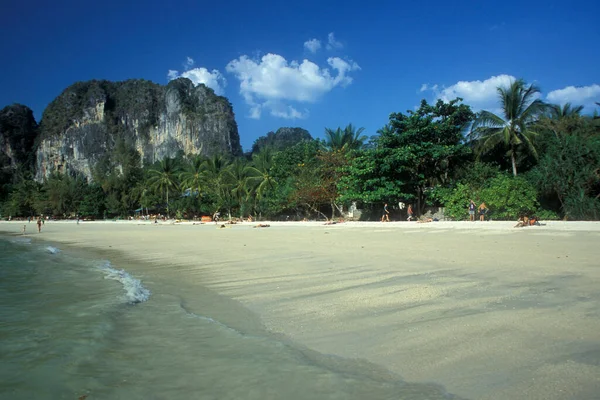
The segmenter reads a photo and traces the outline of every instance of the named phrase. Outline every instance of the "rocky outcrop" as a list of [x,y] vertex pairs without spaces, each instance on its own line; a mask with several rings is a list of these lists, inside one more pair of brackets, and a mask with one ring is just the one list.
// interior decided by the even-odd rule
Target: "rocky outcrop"
[[143,164],[151,164],[166,157],[173,157],[179,154],[201,154],[205,155],[222,154],[241,155],[241,149],[237,127],[231,103],[225,98],[215,95],[214,91],[204,85],[194,86],[189,79],[179,78],[164,86],[143,80],[130,80],[122,82],[94,81],[76,83],[68,88],[47,107],[42,117],[40,138],[36,156],[36,179],[41,180],[53,172],[85,175],[88,179],[93,180],[94,167],[98,161],[111,155],[117,141],[121,140],[139,152]]
[[289,127],[283,127],[274,132],[269,132],[266,136],[262,136],[256,139],[252,147],[252,153],[255,153],[266,147],[270,147],[277,152],[291,147],[304,140],[312,140],[313,138],[307,130],[297,127],[293,128]]
[[21,166],[26,170],[31,169],[33,158],[31,157],[38,128],[31,109],[23,105],[17,104],[13,104],[0,110],[0,168],[3,174],[11,174]]

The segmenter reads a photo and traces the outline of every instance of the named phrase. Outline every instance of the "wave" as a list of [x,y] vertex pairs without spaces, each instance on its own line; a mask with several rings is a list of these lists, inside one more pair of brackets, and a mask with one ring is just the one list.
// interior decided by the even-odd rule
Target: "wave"
[[61,250],[57,248],[52,246],[48,246],[44,249],[46,249],[46,251],[52,254],[58,254],[60,251]]
[[30,238],[15,238],[9,241],[12,243],[17,244],[27,244],[27,245],[32,243],[32,239]]
[[145,288],[140,280],[133,277],[128,273],[126,271],[113,268],[110,262],[106,261],[100,268],[106,275],[106,278],[116,280],[120,282],[125,290],[126,298],[130,304],[135,304],[147,301],[150,296],[150,291],[146,288]]

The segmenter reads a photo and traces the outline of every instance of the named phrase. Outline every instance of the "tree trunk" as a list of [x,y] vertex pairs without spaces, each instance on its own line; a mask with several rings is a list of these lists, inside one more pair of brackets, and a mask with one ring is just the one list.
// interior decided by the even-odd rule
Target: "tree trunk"
[[167,186],[166,201],[167,199],[167,220],[169,217],[169,190]]
[[416,189],[418,190],[417,203],[417,217],[420,217],[421,213],[421,204],[422,204],[421,200],[422,194],[422,190],[420,186]]
[[514,149],[511,149],[511,162],[512,164],[513,176],[515,176],[516,178],[517,174],[516,160],[515,156]]

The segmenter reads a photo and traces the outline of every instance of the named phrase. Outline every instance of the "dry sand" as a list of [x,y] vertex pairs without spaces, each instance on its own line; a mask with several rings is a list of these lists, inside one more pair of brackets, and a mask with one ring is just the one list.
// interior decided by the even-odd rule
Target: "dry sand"
[[[451,393],[475,399],[600,399],[600,223],[550,222],[545,226],[513,229],[514,222],[352,223],[325,226],[321,223],[271,223],[269,228],[256,229],[247,223],[218,228],[214,225],[127,223],[48,223],[33,237],[73,246],[107,251],[122,264],[134,261],[144,262],[132,272],[146,282],[162,279],[205,286],[240,303],[257,314],[267,328],[319,352],[366,360],[384,366],[407,381],[440,383]],[[23,223],[0,223],[0,230],[18,232]]]

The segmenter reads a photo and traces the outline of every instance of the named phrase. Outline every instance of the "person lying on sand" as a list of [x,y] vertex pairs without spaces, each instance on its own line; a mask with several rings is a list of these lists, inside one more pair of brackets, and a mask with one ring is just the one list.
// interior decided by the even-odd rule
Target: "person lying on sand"
[[417,223],[426,223],[433,222],[433,219],[431,218],[422,218],[418,220]]
[[255,225],[254,228],[263,228],[270,227],[270,225],[268,224],[257,224],[259,225]]
[[514,226],[515,228],[524,227],[529,225],[529,218],[526,216],[521,216],[518,221],[516,225]]
[[323,224],[325,225],[333,225],[338,223],[334,221],[333,221],[328,221]]

